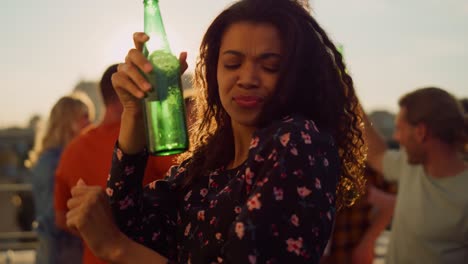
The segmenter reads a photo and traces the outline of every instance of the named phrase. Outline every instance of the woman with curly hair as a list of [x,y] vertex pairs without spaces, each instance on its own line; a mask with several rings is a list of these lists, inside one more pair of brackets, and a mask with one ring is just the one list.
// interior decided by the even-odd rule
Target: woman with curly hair
[[39,246],[36,252],[36,263],[81,263],[82,248],[80,239],[56,227],[55,223],[54,202],[54,194],[55,172],[64,147],[87,126],[89,125],[94,118],[94,106],[91,101],[85,94],[79,93],[74,94],[61,97],[54,105],[51,110],[45,127],[40,129],[36,136],[35,145],[26,164],[31,167],[33,194],[35,208],[36,220],[38,224],[37,230],[39,241]]
[[[191,134],[192,149],[180,157],[180,164],[169,171],[166,179],[141,188],[141,179],[147,157],[141,109],[139,101],[150,88],[140,71],[151,72],[151,65],[141,52],[148,37],[141,32],[134,35],[135,49],[130,50],[126,60],[113,77],[113,84],[125,108],[119,138],[114,153],[107,191],[80,183],[73,189],[68,224],[78,230],[84,239],[97,255],[110,262],[195,263],[318,263],[330,235],[337,208],[351,204],[363,189],[362,173],[365,151],[361,130],[361,116],[351,77],[347,73],[341,56],[322,28],[298,1],[284,0],[241,0],[229,7],[216,17],[209,27],[202,41],[195,72],[197,121]],[[186,54],[182,53],[180,59],[185,68]]]

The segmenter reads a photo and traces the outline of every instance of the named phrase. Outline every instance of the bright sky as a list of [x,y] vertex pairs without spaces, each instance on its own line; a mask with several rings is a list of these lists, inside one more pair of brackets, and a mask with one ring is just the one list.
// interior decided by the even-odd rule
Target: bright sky
[[[312,0],[311,4],[318,20],[335,42],[343,44],[347,63],[355,82],[357,91],[366,110],[386,109],[395,112],[399,95],[416,88],[429,85],[439,86],[460,97],[468,97],[468,1],[462,0]],[[45,116],[54,102],[63,95],[71,91],[80,80],[97,80],[108,65],[123,60],[127,52],[132,46],[132,32],[143,30],[143,0],[79,0],[75,1],[41,0],[23,0],[19,1],[3,1],[0,10],[0,32],[3,38],[0,45],[1,65],[0,127],[16,125],[23,127],[34,113]],[[193,70],[194,62],[202,35],[213,18],[232,1],[228,0],[160,0],[163,17],[173,52],[178,53],[184,50],[189,52],[189,71]]]

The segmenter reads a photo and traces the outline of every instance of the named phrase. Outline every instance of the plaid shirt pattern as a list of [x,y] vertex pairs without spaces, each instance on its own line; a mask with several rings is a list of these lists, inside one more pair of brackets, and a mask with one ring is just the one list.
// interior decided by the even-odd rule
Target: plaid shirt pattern
[[[360,199],[351,208],[342,208],[337,214],[334,229],[331,240],[329,255],[322,258],[321,264],[344,264],[351,263],[352,250],[357,246],[359,242],[371,224],[372,210],[372,206],[367,201],[367,194]],[[391,184],[384,181],[383,176],[378,174],[370,169],[366,169],[366,174],[367,184],[372,184],[379,189],[387,192],[396,193],[396,184]]]

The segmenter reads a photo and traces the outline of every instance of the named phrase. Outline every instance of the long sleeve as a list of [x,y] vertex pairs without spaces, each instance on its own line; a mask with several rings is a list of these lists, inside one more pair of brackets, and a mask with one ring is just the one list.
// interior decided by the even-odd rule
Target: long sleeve
[[[175,238],[176,221],[177,211],[175,194],[171,188],[171,178],[167,176],[166,180],[161,180],[153,182],[142,188],[142,182],[148,156],[146,152],[133,155],[126,155],[121,150],[116,147],[113,155],[111,172],[108,180],[106,192],[109,198],[115,221],[122,232],[135,241],[144,245],[171,259],[175,258],[176,251]],[[172,167],[170,172],[174,172],[176,167]]]
[[267,131],[262,135],[254,137],[249,156],[250,162],[246,169],[244,174],[246,185],[247,200],[230,228],[229,238],[223,249],[226,263],[318,263],[331,233],[335,212],[335,192],[340,171],[338,152],[331,137],[323,133],[319,133],[312,122],[306,121],[281,127],[275,131]]

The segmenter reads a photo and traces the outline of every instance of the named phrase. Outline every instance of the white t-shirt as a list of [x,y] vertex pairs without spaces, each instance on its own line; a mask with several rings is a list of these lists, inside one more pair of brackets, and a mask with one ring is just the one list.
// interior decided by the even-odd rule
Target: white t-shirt
[[468,263],[468,169],[452,177],[438,179],[426,174],[421,165],[414,166],[407,163],[406,155],[400,151],[386,151],[383,160],[383,167],[384,177],[390,181],[398,181],[398,192],[392,227],[391,238],[387,255],[387,264],[443,264],[457,264]]

